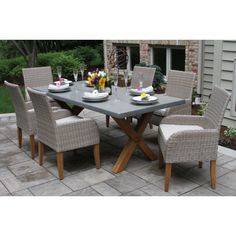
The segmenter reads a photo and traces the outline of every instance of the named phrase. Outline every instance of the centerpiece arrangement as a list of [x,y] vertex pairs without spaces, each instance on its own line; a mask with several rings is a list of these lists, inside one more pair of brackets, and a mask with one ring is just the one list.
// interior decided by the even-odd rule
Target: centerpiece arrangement
[[88,73],[87,84],[89,87],[93,87],[100,92],[104,91],[106,87],[110,87],[111,81],[111,77],[110,79],[104,71],[100,71],[97,69],[96,71]]

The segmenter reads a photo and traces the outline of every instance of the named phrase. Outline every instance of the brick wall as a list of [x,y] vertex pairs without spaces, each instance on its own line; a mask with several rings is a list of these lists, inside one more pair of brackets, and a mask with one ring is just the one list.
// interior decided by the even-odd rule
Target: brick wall
[[185,70],[188,71],[192,71],[196,73],[197,73],[198,69],[198,49],[199,41],[197,40],[104,40],[104,48],[105,66],[106,68],[111,67],[111,63],[109,62],[110,56],[113,51],[114,54],[115,46],[116,45],[130,45],[134,44],[139,45],[140,49],[140,62],[143,62],[149,64],[151,63],[151,50],[152,46],[157,45],[179,46],[185,46]]

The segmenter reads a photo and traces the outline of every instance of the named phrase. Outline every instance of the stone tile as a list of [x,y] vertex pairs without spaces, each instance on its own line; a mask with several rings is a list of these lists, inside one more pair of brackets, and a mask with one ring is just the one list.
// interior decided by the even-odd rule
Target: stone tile
[[159,169],[158,166],[158,161],[153,161],[155,162],[152,162],[147,166],[138,170],[132,171],[128,171],[131,172],[137,176],[151,183],[155,183],[164,178],[165,171],[163,167],[163,169]]
[[74,191],[82,189],[89,186],[90,184],[86,182],[81,178],[79,174],[74,174],[76,175],[73,175],[66,177],[62,180],[62,184],[63,183],[73,190]]
[[6,196],[10,195],[10,194],[3,184],[0,182],[0,196]]
[[9,141],[10,142],[4,143],[0,143],[0,158],[7,156],[9,156],[22,152],[22,150],[18,148],[15,144]]
[[20,163],[30,160],[30,158],[24,153],[23,152],[13,155],[7,155],[0,158],[0,168],[3,167]]
[[52,180],[56,179],[56,178],[44,170],[39,170],[34,172],[33,172],[16,177],[14,176],[2,179],[2,181],[3,183],[10,192],[16,192],[30,187],[44,183]]
[[224,168],[226,168],[230,170],[236,170],[236,160],[232,160],[234,161],[227,162],[227,163],[221,166]]
[[[210,164],[206,162],[205,162],[203,166],[203,168],[194,167],[194,168],[187,170],[182,172],[182,176],[183,176],[188,179],[196,183],[201,185],[206,183],[210,181]],[[217,168],[217,177],[219,177],[229,172],[230,170],[227,169],[219,166]]]
[[236,190],[229,188],[223,185],[218,183],[217,181],[216,185],[216,189],[212,189],[210,183],[210,182],[202,186],[220,195],[225,196],[236,196]]
[[[171,178],[169,192],[170,193],[174,195],[180,195],[184,193],[192,190],[197,187],[198,187],[198,185],[184,178],[172,176]],[[163,179],[154,184],[163,190],[164,190],[165,182],[165,180]]]
[[68,196],[101,196],[100,194],[90,187],[87,188],[73,192],[69,194],[66,195]]
[[126,193],[121,196],[147,196],[149,195],[144,192],[140,190],[134,190],[134,191],[127,193]]
[[[56,177],[59,178],[58,175],[58,170],[57,166],[52,166],[46,169]],[[64,169],[64,177],[66,177],[71,175],[74,173],[71,173]]]
[[235,150],[228,148],[218,145],[218,152],[228,156],[230,156],[235,158],[236,156],[236,150]]
[[95,185],[92,186],[92,188],[96,190],[99,193],[104,196],[119,196],[122,194],[119,192],[118,191],[107,184],[103,182],[102,182],[100,183],[99,183]]
[[182,195],[183,196],[218,196],[220,195],[203,187],[199,187]]
[[119,191],[119,192],[124,193],[130,192],[142,187],[148,184],[147,183],[147,182],[140,178],[134,175],[129,173],[124,173],[126,174],[119,174],[121,175],[117,177],[106,181],[107,185],[108,184]]
[[23,189],[25,190],[22,190],[12,193],[13,196],[33,196],[33,194],[27,189]]
[[130,159],[125,169],[126,171],[134,173],[139,170],[147,166],[149,166],[151,161],[150,161],[144,156],[141,157],[143,158],[138,157],[134,155],[130,158]]
[[10,171],[9,170],[7,167],[2,167],[4,168],[0,168],[0,180],[6,179],[12,177],[14,178],[15,177],[13,173]]
[[217,179],[217,183],[221,184],[229,188],[236,190],[236,174],[235,172],[232,172],[228,173],[221,177]]
[[86,182],[90,185],[92,185],[96,184],[100,182],[106,181],[106,180],[114,178],[115,176],[101,168],[102,169],[98,169],[94,168],[92,169],[80,172],[78,175],[82,180]]
[[8,167],[16,176],[20,176],[21,175],[26,174],[37,171],[42,171],[45,169],[39,165],[39,164],[32,160],[28,160],[28,161],[23,162],[13,165],[8,166]]
[[55,180],[43,184],[31,187],[30,190],[34,195],[39,196],[59,196],[67,194],[71,192],[72,192],[72,190],[66,186],[60,181],[59,180]]
[[7,139],[5,135],[4,137],[4,135],[0,133],[0,139],[1,143],[2,141]]
[[152,184],[148,184],[150,185],[145,186],[140,189],[141,190],[147,194],[153,196],[174,196],[171,193],[167,192],[166,192],[158,187]]
[[236,160],[236,158],[231,156],[226,155],[222,155],[218,158],[217,159],[217,165],[221,165],[220,166],[225,164],[226,163],[231,161]]

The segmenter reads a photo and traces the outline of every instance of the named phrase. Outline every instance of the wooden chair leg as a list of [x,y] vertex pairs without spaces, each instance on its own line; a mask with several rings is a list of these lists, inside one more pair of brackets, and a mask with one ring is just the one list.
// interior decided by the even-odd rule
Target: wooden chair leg
[[211,160],[210,163],[210,170],[211,182],[211,186],[214,190],[216,187],[216,160]]
[[109,127],[110,117],[111,116],[106,115],[106,127]]
[[96,167],[98,170],[101,166],[100,159],[100,145],[99,144],[95,144],[93,147],[94,158]]
[[202,168],[203,164],[203,162],[201,161],[198,162],[198,167],[201,168]]
[[159,153],[159,161],[158,166],[159,164],[159,169],[162,169],[164,160],[163,157],[162,153],[161,152],[160,150]]
[[171,170],[172,164],[170,163],[166,163],[165,172],[165,192],[168,192],[169,190],[170,181],[171,175]]
[[38,145],[39,159],[39,165],[43,165],[43,159],[44,151],[44,147],[43,142],[42,144],[39,140]]
[[60,180],[64,179],[64,172],[63,174],[64,170],[63,156],[63,152],[57,152],[56,155],[57,159],[58,175]]
[[35,157],[35,140],[34,135],[30,135],[30,142],[31,154],[31,158],[34,159]]
[[22,129],[18,127],[17,128],[17,132],[18,140],[18,144],[19,148],[22,148]]

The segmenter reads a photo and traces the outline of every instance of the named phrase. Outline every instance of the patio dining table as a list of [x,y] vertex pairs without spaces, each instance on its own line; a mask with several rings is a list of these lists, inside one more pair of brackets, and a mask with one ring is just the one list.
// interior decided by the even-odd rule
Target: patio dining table
[[[75,82],[70,91],[61,93],[53,93],[49,92],[47,86],[33,88],[39,91],[47,93],[48,96],[56,100],[60,104],[64,107],[70,108],[67,104],[73,105],[75,109],[73,109],[74,114],[78,115],[84,108],[101,113],[107,115],[111,116],[120,127],[126,134],[129,138],[128,142],[123,148],[115,164],[112,169],[113,172],[116,173],[123,171],[128,162],[137,146],[139,147],[142,152],[146,155],[148,159],[152,160],[156,160],[157,156],[150,148],[145,142],[142,135],[146,127],[149,122],[154,111],[165,108],[178,105],[184,104],[186,100],[178,98],[162,95],[155,94],[158,98],[158,102],[154,104],[150,105],[139,105],[131,103],[132,96],[126,93],[126,88],[120,87],[118,89],[118,94],[117,98],[113,95],[109,96],[108,100],[100,102],[91,102],[83,101],[82,96],[85,91],[92,91],[93,88],[86,87],[84,81]],[[133,127],[128,117],[133,117],[138,115],[139,121],[136,127]]]

